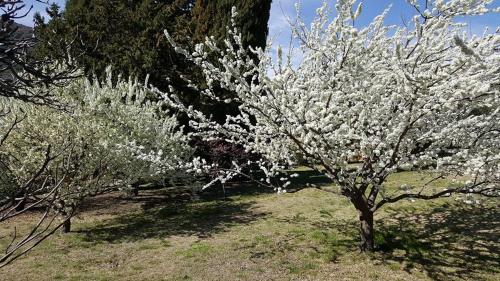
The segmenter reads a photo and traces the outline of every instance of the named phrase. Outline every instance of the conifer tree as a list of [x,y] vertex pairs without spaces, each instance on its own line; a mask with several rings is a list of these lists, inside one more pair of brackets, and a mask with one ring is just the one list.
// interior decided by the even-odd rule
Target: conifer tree
[[[181,80],[167,82],[168,78],[176,80],[178,70],[186,68],[182,60],[165,41],[163,35],[163,29],[171,30],[179,41],[188,38],[191,9],[194,0],[164,0],[160,1],[150,0],[135,1],[123,0],[69,0],[62,15],[53,17],[46,24],[40,16],[36,16],[36,33],[38,37],[59,37],[59,40],[50,40],[65,44],[69,41],[73,42],[71,53],[88,76],[96,75],[103,78],[107,66],[112,66],[112,70],[125,76],[134,76],[142,80],[149,74],[149,82],[160,88],[164,88],[170,83],[179,84]],[[58,46],[41,44],[37,48],[37,53],[42,56],[60,56]],[[49,15],[58,15],[53,6]]]
[[232,7],[234,6],[239,14],[236,17],[236,25],[242,34],[243,43],[245,46],[260,47],[264,48],[266,44],[266,40],[268,33],[268,22],[270,15],[271,4],[272,0],[220,0],[216,1],[204,0],[197,0],[193,9],[194,35],[195,41],[203,41],[206,35],[214,36],[218,41],[227,37],[227,28],[230,24]]
[[[213,115],[215,120],[224,122],[226,115],[235,115],[238,111],[236,103],[217,103],[206,99],[195,90],[189,87],[182,77],[188,77],[200,89],[204,89],[204,81],[201,74],[196,67],[177,54],[164,38],[163,31],[168,30],[175,40],[188,48],[192,48],[195,44],[203,41],[206,36],[214,36],[221,40],[226,37],[227,26],[230,25],[232,6],[236,7],[238,14],[236,19],[238,28],[242,31],[245,46],[265,47],[268,30],[267,23],[269,19],[271,0],[245,1],[227,0],[143,0],[139,1],[121,0],[68,0],[64,11],[60,11],[53,5],[47,12],[51,17],[47,24],[41,16],[36,16],[36,37],[50,39],[51,44],[40,44],[35,51],[40,57],[50,57],[55,59],[66,54],[60,51],[71,42],[71,53],[73,58],[89,77],[95,75],[102,78],[108,66],[112,66],[114,72],[127,76],[134,76],[143,81],[149,74],[149,83],[164,91],[171,86],[184,93],[180,97],[185,104],[191,105]],[[222,90],[218,93],[222,100],[231,98],[232,93]]]
[[50,18],[48,22],[38,14],[35,19],[35,30],[37,38],[50,39],[51,44],[39,44],[35,52],[42,57],[58,58],[66,54],[60,51],[71,43],[71,55],[88,76],[96,75],[100,77],[104,76],[106,68],[111,65],[115,73],[120,73],[125,76],[134,76],[142,80],[149,74],[149,83],[164,90],[170,85],[186,92],[185,101],[189,103],[201,103],[180,77],[181,75],[190,77],[195,82],[199,80],[192,66],[172,49],[163,37],[163,30],[168,30],[176,40],[185,46],[191,46],[204,40],[207,35],[221,39],[226,37],[226,28],[230,23],[232,6],[236,7],[238,11],[237,24],[243,34],[245,45],[257,47],[265,47],[268,30],[267,23],[269,17],[271,0],[250,1],[222,0],[211,1],[203,0],[143,0],[139,1],[121,0],[68,0],[64,11],[59,11],[57,6],[51,6],[46,10]]

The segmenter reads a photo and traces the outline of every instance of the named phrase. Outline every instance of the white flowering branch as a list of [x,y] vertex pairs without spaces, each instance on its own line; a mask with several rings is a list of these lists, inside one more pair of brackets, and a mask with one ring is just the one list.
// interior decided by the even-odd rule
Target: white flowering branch
[[[204,162],[199,159],[193,159],[193,149],[188,145],[189,137],[185,135],[175,116],[163,109],[164,103],[158,100],[153,91],[133,80],[114,79],[109,71],[106,81],[78,79],[72,81],[63,87],[51,89],[53,95],[65,110],[26,103],[12,98],[0,97],[0,132],[0,223],[4,223],[37,207],[47,209],[39,221],[28,233],[19,234],[15,227],[11,239],[0,259],[0,267],[4,266],[26,253],[61,227],[69,231],[72,216],[76,213],[82,201],[87,198],[126,188],[139,181],[156,181],[166,179],[179,179],[185,184],[197,189],[196,176],[204,172]],[[63,223],[54,222],[59,217]]]
[[[299,17],[292,27],[293,34],[301,42],[300,49],[304,56],[299,65],[283,64],[282,51],[278,48],[277,60],[267,51],[242,48],[240,35],[234,26],[228,28],[229,36],[221,47],[209,38],[192,53],[177,46],[166,31],[168,41],[181,53],[201,67],[210,87],[201,94],[211,97],[217,97],[215,84],[235,93],[240,112],[238,116],[228,116],[224,124],[217,124],[199,111],[191,107],[185,107],[177,101],[175,88],[164,95],[165,101],[170,105],[187,113],[192,120],[190,124],[200,137],[220,139],[243,146],[248,152],[262,155],[262,162],[271,167],[268,177],[277,175],[281,167],[295,164],[300,159],[312,168],[316,167],[335,182],[343,195],[347,196],[360,214],[363,250],[373,250],[373,212],[385,204],[408,198],[431,199],[454,193],[462,193],[499,196],[500,175],[500,56],[498,52],[500,37],[499,33],[485,33],[481,36],[463,33],[464,26],[458,17],[466,15],[479,15],[498,11],[489,0],[443,0],[427,1],[423,7],[415,1],[409,1],[416,12],[411,23],[404,26],[388,26],[383,24],[389,8],[365,27],[359,28],[354,24],[363,9],[353,0],[344,0],[336,2],[337,15],[330,21],[327,3],[318,10],[318,15],[308,28]],[[425,188],[386,198],[385,182],[388,176],[402,169],[417,170],[430,168],[447,176],[457,176],[475,179],[474,184],[465,184],[445,192],[429,193]]]

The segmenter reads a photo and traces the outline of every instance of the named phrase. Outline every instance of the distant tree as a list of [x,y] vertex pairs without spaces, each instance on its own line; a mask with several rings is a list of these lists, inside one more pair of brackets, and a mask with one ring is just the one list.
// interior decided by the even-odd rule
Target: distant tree
[[[41,38],[50,38],[54,41],[64,42],[76,37],[71,52],[78,65],[82,68],[87,76],[105,77],[106,67],[111,66],[114,72],[126,76],[134,76],[143,81],[149,74],[149,82],[157,87],[164,88],[171,84],[177,87],[183,87],[183,81],[177,78],[188,66],[184,59],[176,54],[164,39],[162,35],[163,29],[173,30],[173,35],[181,42],[187,41],[191,16],[191,9],[194,0],[148,0],[140,1],[118,0],[111,1],[105,0],[68,0],[64,11],[60,12],[57,7],[52,6],[48,11],[50,17],[48,23],[41,15],[36,15],[35,34]],[[42,57],[47,56],[54,58],[60,57],[60,47],[56,45],[38,44],[36,53]]]
[[[37,57],[33,56],[32,49],[37,42],[40,42],[39,38],[34,37],[31,28],[16,23],[17,19],[25,17],[31,9],[21,0],[0,0],[0,8],[2,12],[0,20],[0,96],[8,97],[39,104],[53,104],[54,102],[49,91],[40,91],[40,86],[46,86],[51,84],[55,84],[70,78],[74,68],[69,61],[62,59],[57,62],[46,57]],[[37,1],[45,4],[47,1]],[[36,92],[31,90],[37,88]],[[66,50],[65,46],[62,50]]]
[[[188,77],[199,89],[204,89],[204,80],[194,65],[178,55],[162,36],[164,29],[168,30],[177,42],[188,48],[201,41],[207,36],[215,36],[221,40],[226,34],[226,27],[230,22],[231,7],[236,6],[240,12],[237,24],[243,29],[246,44],[257,47],[265,47],[268,30],[267,26],[270,10],[270,0],[249,1],[221,0],[214,1],[196,0],[146,0],[140,1],[118,0],[111,1],[99,0],[68,0],[65,10],[61,13],[55,5],[46,10],[50,17],[48,23],[41,15],[36,15],[35,34],[41,38],[51,38],[51,44],[38,44],[36,53],[43,57],[57,58],[65,54],[60,54],[61,46],[77,37],[70,52],[88,76],[96,75],[103,78],[106,67],[111,65],[115,73],[119,73],[125,76],[135,76],[142,80],[149,74],[149,83],[163,90],[171,86],[184,93],[180,97],[184,103],[197,106],[220,117],[221,121],[225,114],[235,112],[235,104],[218,103],[214,108],[214,102],[201,98],[197,90],[190,87],[181,77]],[[220,96],[224,96],[221,90]]]
[[[98,83],[81,78],[75,79],[63,87],[53,89],[54,96],[66,106],[64,111],[50,107],[33,105],[0,96],[0,109],[11,108],[4,114],[0,111],[0,222],[2,228],[7,227],[3,224],[35,208],[43,211],[38,222],[29,231],[19,230],[14,219],[11,235],[0,237],[1,252],[0,257],[0,267],[7,265],[33,248],[60,228],[67,233],[71,228],[71,218],[77,213],[82,201],[90,197],[117,190],[126,190],[138,180],[153,181],[167,178],[194,188],[194,179],[189,171],[196,170],[192,161],[192,149],[188,144],[189,138],[182,131],[175,116],[162,110],[163,102],[153,102],[149,101],[156,93],[133,80],[113,79],[108,71],[108,78]],[[17,208],[23,203],[26,208]]]

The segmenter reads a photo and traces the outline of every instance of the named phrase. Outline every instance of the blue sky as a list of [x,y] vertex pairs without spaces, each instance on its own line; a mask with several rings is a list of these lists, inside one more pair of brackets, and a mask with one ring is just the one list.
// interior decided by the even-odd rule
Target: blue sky
[[[361,25],[370,21],[387,7],[392,4],[390,13],[386,20],[388,24],[401,24],[403,18],[406,20],[410,19],[413,14],[412,10],[405,0],[365,0],[363,6],[363,12],[359,20]],[[273,0],[271,12],[271,17],[269,22],[270,38],[276,44],[288,45],[290,37],[289,28],[286,20],[286,16],[295,17],[295,11],[294,5],[299,0]],[[500,14],[490,14],[483,16],[464,19],[469,25],[469,31],[476,33],[481,33],[487,25],[494,30],[500,26]],[[316,9],[321,6],[324,0],[300,0],[302,17],[308,22],[314,17]],[[19,21],[23,24],[33,26],[32,18],[35,11],[39,11],[43,14],[46,6],[33,0],[25,0],[26,5],[35,7],[29,15]],[[50,0],[64,7],[65,0]],[[500,0],[494,0],[493,7],[500,7]],[[334,4],[335,0],[328,1]]]
[[[359,25],[362,26],[370,22],[374,18],[382,13],[387,7],[392,6],[386,19],[386,23],[392,25],[401,25],[403,20],[408,21],[415,14],[413,8],[407,4],[406,0],[364,0],[362,13],[358,21]],[[290,38],[289,27],[286,18],[287,16],[296,17],[295,4],[298,0],[273,0],[270,22],[269,21],[270,34],[272,41],[276,44],[288,45]],[[469,32],[481,34],[487,26],[494,30],[500,26],[500,14],[488,14],[478,17],[470,17],[463,19],[468,25]],[[301,0],[301,16],[306,22],[310,22],[314,17],[316,13],[316,9],[321,6],[324,0]],[[500,7],[500,0],[494,0],[492,7]],[[334,4],[335,0],[330,0],[329,3]]]

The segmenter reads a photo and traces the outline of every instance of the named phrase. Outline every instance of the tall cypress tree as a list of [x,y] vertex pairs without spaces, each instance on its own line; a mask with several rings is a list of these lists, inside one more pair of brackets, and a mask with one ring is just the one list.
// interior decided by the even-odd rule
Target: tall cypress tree
[[226,38],[226,28],[230,23],[232,6],[236,7],[239,12],[235,22],[243,35],[243,44],[258,47],[265,47],[268,30],[267,24],[270,14],[271,0],[91,0],[67,0],[65,11],[59,12],[56,6],[51,6],[48,14],[52,17],[47,24],[41,17],[37,15],[35,32],[38,38],[51,37],[41,41],[52,43],[39,45],[36,51],[40,56],[57,58],[69,42],[74,43],[70,46],[73,57],[89,76],[95,74],[102,76],[106,67],[112,66],[115,71],[126,76],[136,76],[141,79],[150,74],[150,82],[156,86],[165,89],[169,83],[179,87],[182,83],[176,80],[180,71],[189,74],[193,73],[191,66],[169,46],[163,35],[163,30],[167,29],[177,42],[186,45],[203,41],[206,36],[214,36],[219,39]]

